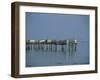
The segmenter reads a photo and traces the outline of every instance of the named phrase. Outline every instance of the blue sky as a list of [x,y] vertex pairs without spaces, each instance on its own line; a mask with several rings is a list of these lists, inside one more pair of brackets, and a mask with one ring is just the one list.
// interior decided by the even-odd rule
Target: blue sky
[[68,14],[64,15],[66,14],[62,14],[46,13],[38,13],[26,12],[26,38],[27,40],[32,39],[38,40],[39,39],[54,39],[58,40],[63,39],[76,39],[82,41],[89,41],[89,15],[82,15]]

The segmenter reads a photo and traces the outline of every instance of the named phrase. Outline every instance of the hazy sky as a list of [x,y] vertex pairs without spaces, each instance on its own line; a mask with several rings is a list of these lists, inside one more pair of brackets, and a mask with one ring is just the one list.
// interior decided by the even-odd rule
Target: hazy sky
[[66,14],[62,14],[46,13],[38,13],[26,12],[26,38],[27,40],[32,39],[37,39],[35,40],[42,39],[60,39],[58,40],[63,39],[75,39],[85,41],[89,41],[89,15],[82,15],[68,14],[64,15]]

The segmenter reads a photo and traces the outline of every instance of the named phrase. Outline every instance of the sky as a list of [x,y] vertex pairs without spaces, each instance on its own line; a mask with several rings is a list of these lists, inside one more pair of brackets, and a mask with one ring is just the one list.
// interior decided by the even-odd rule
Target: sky
[[89,41],[89,15],[83,15],[67,14],[63,14],[47,13],[40,13],[26,12],[26,40],[35,39],[35,40],[46,39],[60,40],[64,39],[62,40],[66,39],[64,40],[69,39],[74,39],[82,41]]

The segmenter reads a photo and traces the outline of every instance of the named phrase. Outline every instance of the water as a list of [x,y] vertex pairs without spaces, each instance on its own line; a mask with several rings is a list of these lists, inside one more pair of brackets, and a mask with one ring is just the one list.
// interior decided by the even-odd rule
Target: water
[[76,65],[85,64],[89,64],[89,46],[88,42],[81,42],[83,43],[79,43],[77,46],[77,49],[75,50],[70,50],[69,52],[69,49],[67,45],[65,45],[62,47],[61,45],[55,46],[54,44],[51,48],[49,45],[44,45],[44,46],[42,45],[41,47],[36,45],[34,47],[32,44],[31,49],[30,47],[27,51],[26,49],[26,67],[35,67],[39,66],[37,67],[46,66],[54,66],[69,65]]

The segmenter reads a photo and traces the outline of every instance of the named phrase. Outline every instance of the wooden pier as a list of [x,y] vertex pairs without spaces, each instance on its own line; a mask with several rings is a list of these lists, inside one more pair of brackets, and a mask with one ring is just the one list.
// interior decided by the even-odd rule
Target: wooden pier
[[63,45],[71,44],[75,44],[80,43],[76,40],[26,40],[26,44],[50,44]]
[[30,50],[41,51],[59,51],[59,50],[63,51],[67,50],[69,53],[72,52],[76,52],[77,50],[77,44],[80,43],[76,40],[26,40],[26,50]]

